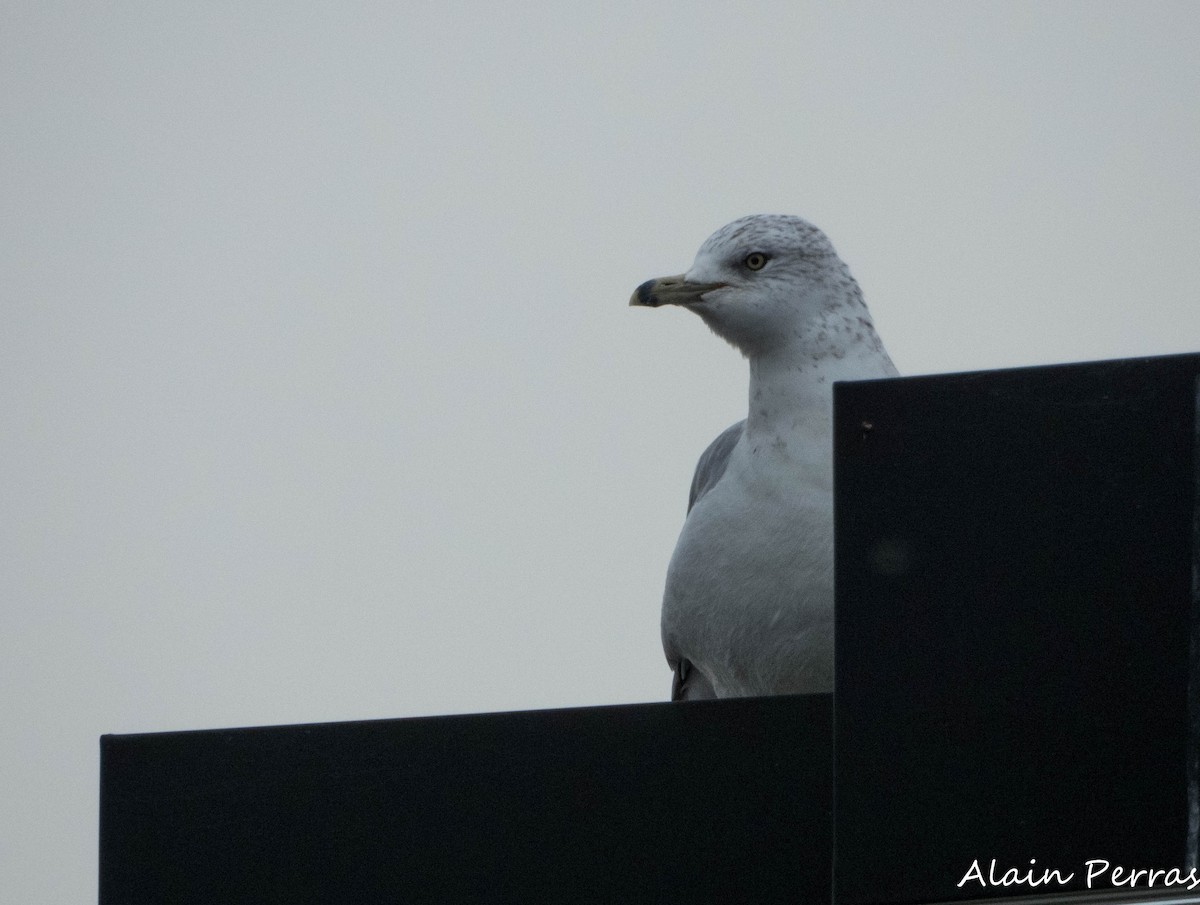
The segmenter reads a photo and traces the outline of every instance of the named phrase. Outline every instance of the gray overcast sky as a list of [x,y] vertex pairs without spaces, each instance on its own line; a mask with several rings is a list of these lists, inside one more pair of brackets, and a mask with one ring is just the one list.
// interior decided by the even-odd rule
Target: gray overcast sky
[[7,901],[57,903],[94,897],[99,734],[661,700],[670,686],[657,635],[660,592],[696,456],[715,433],[744,413],[746,363],[686,312],[627,309],[630,290],[648,277],[683,271],[708,233],[746,212],[795,212],[824,227],[858,278],[895,362],[910,374],[1200,350],[1200,3],[691,4],[687,3],[68,3],[16,0],[0,8],[0,456],[0,717],[0,869]]

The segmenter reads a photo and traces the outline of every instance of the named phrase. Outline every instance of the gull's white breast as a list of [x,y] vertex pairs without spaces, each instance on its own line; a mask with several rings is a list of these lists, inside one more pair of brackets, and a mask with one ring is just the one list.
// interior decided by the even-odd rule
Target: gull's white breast
[[794,456],[800,437],[758,439],[742,436],[719,483],[699,500],[688,515],[669,566],[663,606],[663,630],[677,651],[706,673],[719,696],[821,692],[832,690],[833,578],[831,468],[827,457],[817,461]]

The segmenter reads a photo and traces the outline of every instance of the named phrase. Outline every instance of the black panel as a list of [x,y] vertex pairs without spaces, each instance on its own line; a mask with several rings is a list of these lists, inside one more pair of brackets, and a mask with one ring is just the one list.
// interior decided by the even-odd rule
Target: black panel
[[230,903],[605,902],[828,902],[830,882],[830,699],[816,696],[628,706],[238,730],[119,736],[102,738],[100,905],[135,903]]
[[[836,387],[837,584],[835,901],[842,905],[1041,893],[1081,887],[1089,858],[1134,868],[1181,867],[1188,857],[1188,681],[1193,612],[1193,527],[1195,515],[1195,383],[1200,355],[1161,358],[845,384]],[[1056,869],[1076,876],[1067,887],[957,885],[977,858],[983,868]]]

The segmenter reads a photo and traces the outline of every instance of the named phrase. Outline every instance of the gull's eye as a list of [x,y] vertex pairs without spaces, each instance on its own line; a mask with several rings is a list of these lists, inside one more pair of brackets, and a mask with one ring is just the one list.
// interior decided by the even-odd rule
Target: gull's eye
[[752,271],[756,271],[760,270],[766,265],[768,258],[764,253],[758,252],[752,252],[746,256],[743,263],[746,268]]

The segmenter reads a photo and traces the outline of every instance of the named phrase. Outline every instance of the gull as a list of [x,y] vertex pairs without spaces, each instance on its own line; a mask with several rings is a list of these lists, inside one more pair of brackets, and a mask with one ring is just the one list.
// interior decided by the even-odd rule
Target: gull
[[717,334],[739,350],[749,361],[749,405],[746,418],[722,432],[701,455],[691,484],[687,515],[667,571],[661,619],[663,649],[674,675],[671,700],[829,692],[833,684],[833,605],[832,386],[835,381],[893,377],[897,373],[876,331],[859,287],[823,232],[800,217],[752,214],[724,226],[705,241],[687,273],[646,281],[635,290],[629,305],[648,307],[678,305],[695,313]]

